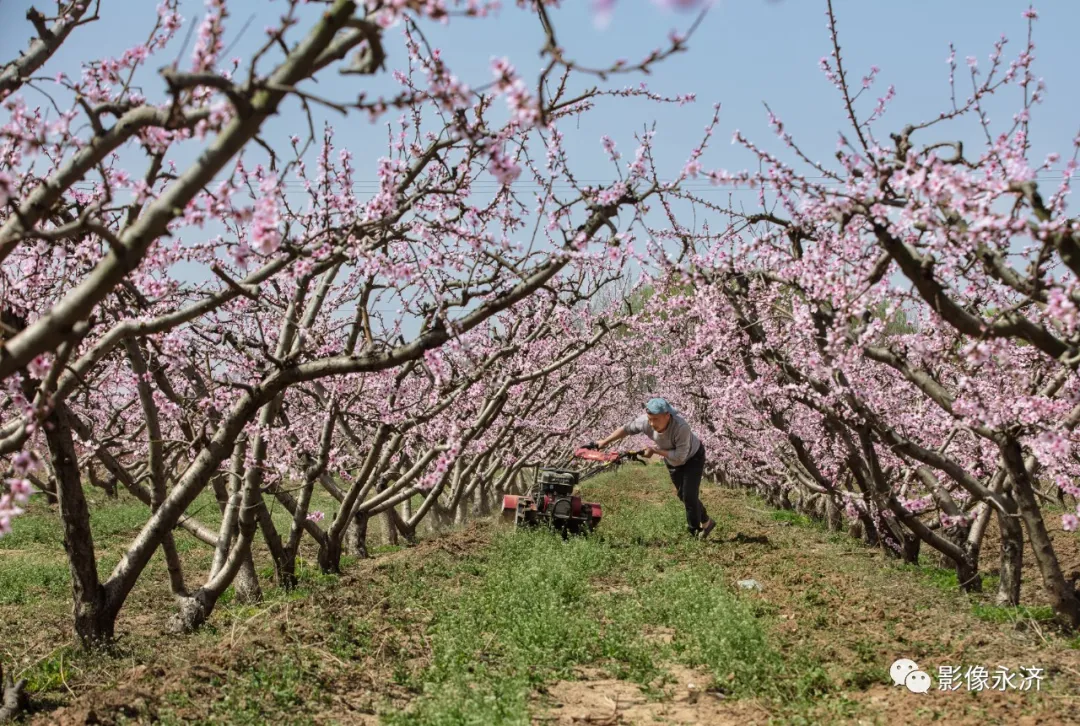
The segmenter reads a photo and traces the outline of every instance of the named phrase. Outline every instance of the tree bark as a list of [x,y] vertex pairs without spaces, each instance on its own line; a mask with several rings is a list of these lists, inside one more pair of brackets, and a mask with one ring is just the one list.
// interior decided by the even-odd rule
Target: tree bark
[[[230,505],[223,520],[219,540],[219,548],[215,553],[215,560],[206,583],[190,595],[178,598],[179,610],[170,620],[170,629],[176,632],[189,633],[199,628],[208,619],[221,595],[233,581],[245,561],[250,558],[250,549],[257,527],[255,502],[261,502],[261,495],[258,490],[257,480],[240,476],[246,442],[242,440],[234,453],[232,471],[234,484],[242,480],[245,484],[242,492],[233,491],[230,496]],[[227,555],[222,557],[221,543],[231,541],[234,525],[237,532],[236,542],[227,548]]]
[[295,559],[291,560],[286,555],[285,547],[275,526],[269,511],[263,498],[259,494],[257,504],[255,504],[258,526],[269,549],[274,567],[275,577],[275,583],[284,590],[291,590],[295,588],[297,583],[295,572]]
[[234,593],[234,598],[237,603],[244,604],[254,604],[262,601],[263,595],[256,570],[255,570],[249,546],[248,550],[233,581]]
[[[242,604],[254,604],[262,601],[263,596],[249,547],[249,549],[233,582],[235,602]],[[212,484],[219,507],[224,516],[229,498],[229,494],[222,476],[215,476],[212,480]],[[226,552],[232,543],[228,542],[223,545]]]
[[106,593],[99,580],[88,508],[81,481],[66,405],[58,404],[46,419],[45,434],[57,483],[57,490],[63,529],[63,545],[67,554],[72,580],[73,610],[75,632],[82,647],[88,649],[109,644],[113,640],[115,616],[106,606]]
[[826,501],[826,519],[829,531],[838,532],[842,530],[843,526],[843,516],[842,509],[837,501],[837,497],[829,495]]
[[369,519],[369,515],[365,512],[357,512],[354,516],[352,521],[346,533],[346,541],[348,553],[359,558],[366,559],[369,555],[366,543]]
[[383,513],[384,519],[384,526],[386,533],[386,544],[393,546],[399,545],[398,538],[398,529],[395,520],[396,510],[393,508],[389,508]]
[[1018,606],[1020,602],[1024,542],[1022,528],[1019,520],[1011,516],[1005,516],[997,512],[1001,541],[999,586],[994,602],[1000,606]]
[[1000,447],[1005,465],[1013,485],[1013,490],[1020,512],[1020,516],[1026,528],[1035,558],[1043,578],[1044,588],[1059,621],[1069,629],[1080,627],[1080,599],[1072,585],[1067,582],[1061,569],[1040,511],[1019,443],[1010,436]]

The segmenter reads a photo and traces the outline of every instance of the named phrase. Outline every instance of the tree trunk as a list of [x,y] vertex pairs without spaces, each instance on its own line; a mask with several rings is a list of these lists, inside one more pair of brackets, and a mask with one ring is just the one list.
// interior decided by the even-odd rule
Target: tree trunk
[[359,558],[366,559],[369,555],[366,543],[367,538],[369,517],[366,512],[357,512],[354,516],[352,521],[346,532],[346,545],[348,553]]
[[472,503],[468,500],[471,498],[462,497],[454,509],[453,516],[453,522],[454,526],[460,526],[465,524],[469,519],[469,512],[472,507]]
[[263,598],[258,576],[249,550],[244,559],[233,582],[235,601],[240,604],[253,604],[261,602]]
[[919,556],[922,540],[918,537],[905,532],[901,532],[902,542],[902,556],[905,563],[918,565],[919,561]]
[[416,536],[415,527],[409,525],[408,521],[401,516],[393,506],[385,510],[389,513],[395,532],[401,535],[410,544],[416,544]]
[[88,508],[81,481],[66,406],[60,403],[46,419],[45,434],[57,483],[57,490],[63,529],[63,545],[67,553],[72,583],[74,628],[81,645],[86,649],[109,644],[114,638],[115,615],[106,606],[105,592],[99,580]]
[[1071,584],[1067,582],[1062,572],[1039,508],[1019,444],[1015,439],[1010,439],[1000,446],[1013,486],[1013,491],[1038,565],[1043,578],[1044,588],[1059,621],[1071,630],[1080,627],[1080,599]]
[[216,597],[213,602],[208,599],[205,592],[201,589],[190,596],[177,599],[179,606],[178,612],[169,618],[168,628],[171,632],[187,634],[195,632],[208,619],[216,602]]
[[863,525],[863,530],[862,534],[864,543],[871,547],[877,547],[879,543],[880,537],[877,527],[871,515],[862,509],[859,509],[859,518]]
[[826,516],[828,529],[833,532],[840,532],[843,528],[843,511],[835,496],[828,496],[826,503]]
[[998,512],[998,521],[1001,539],[1000,566],[1000,573],[998,589],[995,599],[995,603],[1000,606],[1018,606],[1020,602],[1020,590],[1021,584],[1024,542],[1022,528],[1018,518],[1003,516]]
[[[240,604],[254,604],[262,601],[263,596],[251,554],[250,548],[233,582],[235,601]],[[212,485],[221,511],[224,516],[228,502],[229,495],[223,476],[215,476],[212,480]],[[231,546],[231,542],[224,545],[226,550]]]
[[275,575],[275,582],[277,586],[287,591],[295,588],[297,584],[295,572],[295,558],[289,558],[265,502],[260,493],[256,507],[256,513],[259,528],[271,554]]
[[[221,595],[235,579],[245,561],[249,560],[251,546],[257,527],[256,519],[257,503],[262,503],[256,479],[244,478],[244,490],[238,503],[234,497],[230,497],[230,507],[222,523],[219,541],[232,539],[230,520],[237,528],[236,542],[230,546],[222,562],[219,556],[220,550],[215,554],[215,564],[205,584],[189,595],[177,598],[180,610],[170,619],[171,631],[189,633],[199,628],[208,619]],[[242,442],[237,448],[234,464],[243,461],[244,446]],[[234,466],[234,471],[238,472],[240,468]],[[236,476],[234,481],[239,481],[240,477]]]
[[318,563],[321,571],[325,574],[340,574],[342,570],[341,565],[341,557],[347,550],[350,554],[363,558],[368,557],[366,542],[369,516],[367,512],[360,511],[353,514],[352,519],[344,530],[338,530],[336,534],[334,529],[330,528],[323,539],[319,542]]
[[340,562],[342,554],[342,543],[339,538],[332,536],[328,536],[325,545],[319,549],[318,560],[321,571],[330,574],[339,574],[341,570]]
[[398,531],[394,517],[397,511],[393,508],[389,508],[383,513],[384,519],[384,527],[386,531],[386,543],[393,546],[399,545],[398,538]]
[[493,489],[489,483],[485,482],[477,491],[478,503],[477,515],[481,518],[485,518],[491,515],[493,510]]

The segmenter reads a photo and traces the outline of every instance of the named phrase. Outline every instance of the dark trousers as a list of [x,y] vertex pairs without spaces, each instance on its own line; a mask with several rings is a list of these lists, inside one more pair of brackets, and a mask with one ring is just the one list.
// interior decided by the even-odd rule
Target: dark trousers
[[705,447],[702,443],[697,453],[680,466],[676,467],[668,466],[668,471],[680,499],[684,504],[688,529],[691,534],[696,534],[702,529],[702,524],[709,521],[705,506],[699,499],[700,487],[705,461]]

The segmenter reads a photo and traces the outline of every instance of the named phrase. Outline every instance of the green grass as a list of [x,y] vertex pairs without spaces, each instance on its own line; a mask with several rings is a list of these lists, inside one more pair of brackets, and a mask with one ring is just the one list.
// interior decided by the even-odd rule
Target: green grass
[[806,516],[790,510],[778,510],[771,512],[770,516],[774,521],[783,522],[789,522],[792,524],[805,527],[813,527],[818,524],[812,519]]
[[[709,686],[733,696],[771,697],[788,703],[806,700],[825,689],[824,672],[805,656],[783,656],[771,648],[751,603],[730,590],[722,581],[723,572],[707,560],[707,548],[686,536],[682,505],[674,498],[663,507],[628,495],[616,499],[615,491],[660,485],[658,473],[630,470],[585,489],[605,501],[605,520],[596,535],[566,540],[544,530],[499,533],[485,553],[459,560],[437,558],[427,564],[423,585],[400,604],[435,612],[428,634],[433,652],[430,665],[416,672],[401,672],[399,681],[418,695],[410,708],[386,714],[387,723],[408,726],[455,724],[529,724],[529,695],[544,683],[575,678],[575,666],[601,667],[614,677],[637,682],[646,690],[670,677],[664,666],[676,663],[697,668],[713,679]],[[669,644],[649,636],[660,630],[674,633]],[[443,586],[464,574],[459,589]]]
[[211,686],[220,688],[219,695],[213,702],[211,723],[224,721],[231,724],[266,724],[268,713],[281,714],[275,721],[289,723],[309,723],[305,713],[327,703],[326,695],[319,680],[311,677],[314,667],[311,656],[298,646],[284,654],[278,654],[272,659],[253,657],[239,669],[239,675],[222,684],[211,682]]
[[0,596],[0,605],[29,605],[42,600],[64,599],[70,592],[70,575],[68,566],[63,559],[58,560],[55,556],[47,557],[34,553],[16,557],[0,555]]
[[972,606],[972,612],[978,618],[991,622],[1015,622],[1023,620],[1050,621],[1054,619],[1054,612],[1051,606],[1014,606],[1016,607],[990,605],[978,603]]
[[917,565],[908,563],[897,563],[896,567],[902,571],[911,573],[939,589],[952,593],[959,591],[959,586],[956,571],[953,569],[921,564]]

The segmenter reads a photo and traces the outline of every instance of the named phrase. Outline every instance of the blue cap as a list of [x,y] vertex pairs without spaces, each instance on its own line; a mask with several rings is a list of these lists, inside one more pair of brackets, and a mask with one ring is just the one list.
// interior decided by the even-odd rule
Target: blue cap
[[646,411],[651,414],[655,415],[665,413],[670,413],[672,409],[669,403],[663,398],[652,398],[646,405]]

